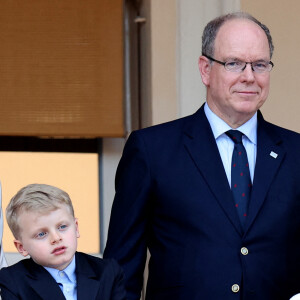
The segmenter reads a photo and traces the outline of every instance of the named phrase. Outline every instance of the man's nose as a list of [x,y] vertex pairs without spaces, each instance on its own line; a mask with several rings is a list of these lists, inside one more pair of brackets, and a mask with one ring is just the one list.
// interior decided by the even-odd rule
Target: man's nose
[[254,71],[253,71],[251,63],[248,63],[244,66],[246,67],[242,70],[241,75],[243,79],[243,80],[250,81],[254,81],[255,79]]

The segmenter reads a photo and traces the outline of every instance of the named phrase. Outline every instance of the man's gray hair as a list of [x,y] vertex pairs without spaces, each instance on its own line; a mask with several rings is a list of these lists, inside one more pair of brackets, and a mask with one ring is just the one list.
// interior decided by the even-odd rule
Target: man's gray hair
[[214,56],[214,52],[215,40],[218,32],[222,25],[226,22],[231,20],[240,19],[247,19],[257,24],[265,33],[267,37],[269,45],[270,53],[270,58],[272,58],[274,47],[271,35],[269,30],[267,26],[263,24],[251,15],[245,12],[235,12],[224,15],[220,16],[214,19],[207,24],[203,32],[202,41],[202,54],[212,57]]

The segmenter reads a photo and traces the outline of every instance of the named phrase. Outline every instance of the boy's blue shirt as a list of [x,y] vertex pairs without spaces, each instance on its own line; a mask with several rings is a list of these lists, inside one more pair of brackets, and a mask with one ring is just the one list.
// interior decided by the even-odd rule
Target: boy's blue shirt
[[57,269],[54,268],[44,267],[51,275],[58,284],[62,291],[66,299],[67,300],[77,300],[77,283],[75,269],[76,271],[76,265],[75,254],[71,262],[65,269],[61,271]]

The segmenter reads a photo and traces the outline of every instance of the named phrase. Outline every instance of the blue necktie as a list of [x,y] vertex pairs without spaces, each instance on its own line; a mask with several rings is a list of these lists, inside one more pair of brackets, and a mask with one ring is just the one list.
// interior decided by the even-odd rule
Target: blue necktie
[[243,133],[237,130],[230,130],[225,133],[234,141],[234,148],[232,157],[231,174],[231,188],[233,196],[237,210],[241,223],[244,228],[245,225],[251,192],[252,185],[251,180],[247,155],[246,151],[243,145],[242,140]]

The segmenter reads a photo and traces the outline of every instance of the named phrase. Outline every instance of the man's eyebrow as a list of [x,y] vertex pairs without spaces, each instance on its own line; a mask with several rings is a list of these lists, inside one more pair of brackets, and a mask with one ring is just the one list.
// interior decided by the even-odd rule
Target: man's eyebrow
[[241,59],[236,57],[230,56],[228,57],[227,57],[223,60],[226,61],[230,60],[235,61],[244,61]]
[[267,62],[271,60],[268,58],[261,58],[249,61],[247,61],[243,59],[231,56],[228,57],[223,60],[226,61],[230,60],[235,61],[250,62],[261,62],[259,61]]

